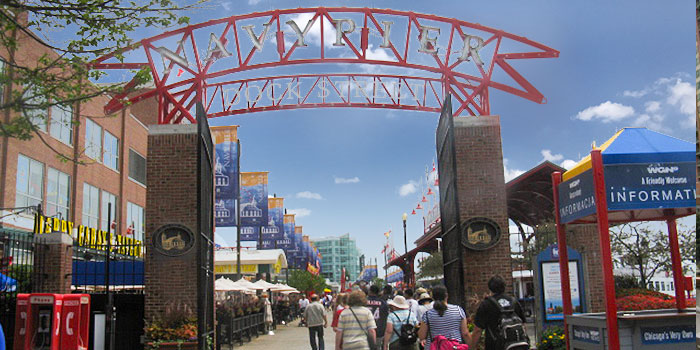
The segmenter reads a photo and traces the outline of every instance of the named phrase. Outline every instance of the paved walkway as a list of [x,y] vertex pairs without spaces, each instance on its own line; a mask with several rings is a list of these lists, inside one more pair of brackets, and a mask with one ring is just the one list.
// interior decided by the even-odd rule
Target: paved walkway
[[[290,350],[311,350],[309,340],[308,329],[305,327],[298,327],[299,319],[287,325],[278,325],[276,330],[274,330],[275,335],[261,335],[257,338],[253,337],[252,342],[245,342],[241,347],[236,342],[232,348],[247,350],[267,350],[271,349]],[[332,318],[331,312],[326,314],[329,322],[328,327],[324,329],[325,350],[333,350],[335,346],[335,333],[330,326],[330,322]],[[221,350],[229,350],[228,345],[223,345]]]

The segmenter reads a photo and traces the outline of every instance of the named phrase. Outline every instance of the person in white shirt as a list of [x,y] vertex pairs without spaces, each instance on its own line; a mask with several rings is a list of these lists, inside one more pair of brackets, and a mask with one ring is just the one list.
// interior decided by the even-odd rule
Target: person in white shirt
[[432,304],[433,300],[428,293],[423,293],[419,296],[418,301],[418,305],[419,303],[417,314],[419,321],[422,320],[422,317],[424,313],[431,309],[432,309]]
[[404,296],[409,305],[409,309],[413,315],[417,315],[418,313],[418,309],[419,305],[417,301],[414,298],[414,292],[412,289],[408,288],[404,290]]

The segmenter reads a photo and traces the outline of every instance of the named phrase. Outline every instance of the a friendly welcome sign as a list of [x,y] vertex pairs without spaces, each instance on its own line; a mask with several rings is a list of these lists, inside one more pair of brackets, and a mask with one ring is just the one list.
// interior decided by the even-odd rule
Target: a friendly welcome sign
[[[665,209],[676,208],[685,208],[695,206],[696,189],[695,184],[695,162],[673,162],[665,163],[611,164],[604,166],[606,192],[609,210]],[[562,223],[567,223],[595,213],[596,208],[592,170],[588,170],[559,184],[559,212]]]

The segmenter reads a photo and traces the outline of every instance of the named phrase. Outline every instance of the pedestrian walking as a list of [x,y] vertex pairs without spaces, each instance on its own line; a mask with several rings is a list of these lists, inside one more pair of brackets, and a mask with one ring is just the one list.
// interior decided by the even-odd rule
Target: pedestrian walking
[[341,293],[335,297],[336,306],[333,312],[333,316],[331,326],[336,333],[338,331],[337,326],[338,328],[339,317],[342,311],[347,307],[347,303],[348,295],[345,293]]
[[418,307],[416,316],[420,323],[421,321],[424,313],[431,309],[432,309],[432,304],[433,300],[427,292],[425,292],[420,295],[418,299]]
[[[327,320],[324,307],[319,301],[319,296],[314,293],[311,297],[311,303],[305,308],[304,315],[309,332],[310,343],[312,350],[324,350],[325,345],[324,342],[324,328],[327,327]],[[316,340],[318,337],[318,347]]]
[[[486,330],[485,345],[486,350],[516,349],[521,349],[525,350],[529,349],[529,338],[525,332],[523,323],[526,318],[519,303],[514,297],[505,294],[506,285],[504,279],[497,275],[491,278],[488,283],[488,287],[492,294],[481,302],[478,307],[474,320],[475,325],[471,335],[471,346],[475,346],[478,342],[483,330]],[[510,330],[505,333],[505,329]]]
[[[386,299],[379,295],[379,287],[376,285],[371,285],[369,289],[369,295],[367,298],[367,306],[371,312],[375,321],[377,329],[376,331],[378,335],[376,347],[372,349],[383,349],[382,342],[383,344],[383,336],[385,332],[387,319],[389,311]],[[390,285],[388,289],[392,289]]]
[[353,291],[348,297],[348,308],[345,308],[340,315],[336,337],[335,350],[365,350],[374,348],[377,341],[376,324],[373,316],[370,310],[364,306],[368,301],[363,291]]
[[419,307],[418,301],[414,299],[414,291],[410,288],[408,288],[404,290],[404,296],[409,305],[413,315],[416,316],[418,311],[418,305]]
[[299,307],[299,311],[301,315],[301,319],[299,323],[299,327],[304,326],[307,324],[304,315],[306,307],[308,307],[309,303],[309,302],[305,294],[300,298],[298,303]]
[[448,295],[444,286],[438,286],[433,289],[433,309],[429,310],[423,315],[421,325],[418,334],[425,349],[434,349],[430,346],[434,341],[439,343],[446,342],[451,343],[450,348],[459,349],[459,344],[470,344],[471,336],[468,329],[466,315],[463,309],[457,305],[448,304]]
[[268,294],[264,293],[263,292],[262,297],[264,301],[264,320],[266,327],[268,331],[268,335],[273,335],[275,334],[272,329],[273,319],[272,307],[271,303],[268,298]]
[[386,329],[384,336],[384,343],[383,350],[417,350],[417,336],[416,332],[418,324],[418,321],[413,313],[407,300],[402,296],[396,296],[387,303],[391,310],[387,320]]

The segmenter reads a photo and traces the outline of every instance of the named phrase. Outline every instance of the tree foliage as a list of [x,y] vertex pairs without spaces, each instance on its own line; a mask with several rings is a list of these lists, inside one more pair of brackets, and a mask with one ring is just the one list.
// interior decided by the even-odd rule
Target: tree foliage
[[442,276],[444,272],[443,267],[443,256],[442,251],[438,251],[440,252],[435,252],[423,260],[419,261],[418,266],[419,270],[418,275],[419,278],[426,278]]
[[[652,227],[647,223],[640,222],[620,225],[610,229],[611,245],[615,266],[631,268],[640,279],[641,286],[646,287],[655,274],[661,271],[671,271],[670,245],[667,232]],[[696,245],[695,230],[679,225],[678,232],[679,249],[682,261],[695,263]],[[687,272],[688,266],[684,266],[684,273]]]
[[314,275],[309,272],[305,270],[293,270],[289,277],[288,285],[300,291],[305,292],[314,292],[318,294],[321,294],[325,288],[329,288],[328,287],[325,282],[325,279],[319,275]]
[[[90,0],[68,1],[44,0],[29,1],[19,0],[0,0],[0,55],[5,67],[0,72],[0,86],[12,92],[0,98],[0,113],[6,116],[12,111],[14,118],[0,120],[0,136],[26,140],[38,135],[37,127],[46,121],[48,109],[53,106],[71,106],[82,101],[107,93],[122,92],[123,84],[95,85],[104,74],[89,68],[88,63],[100,56],[132,45],[132,37],[135,31],[147,27],[167,28],[173,25],[188,23],[189,19],[178,12],[195,7],[201,0],[187,0],[191,3],[181,6],[172,0],[152,0],[134,1],[112,0]],[[142,83],[151,79],[147,69],[136,72],[137,82]],[[28,47],[43,46],[45,50],[32,50],[30,54],[39,56],[28,60]]]

